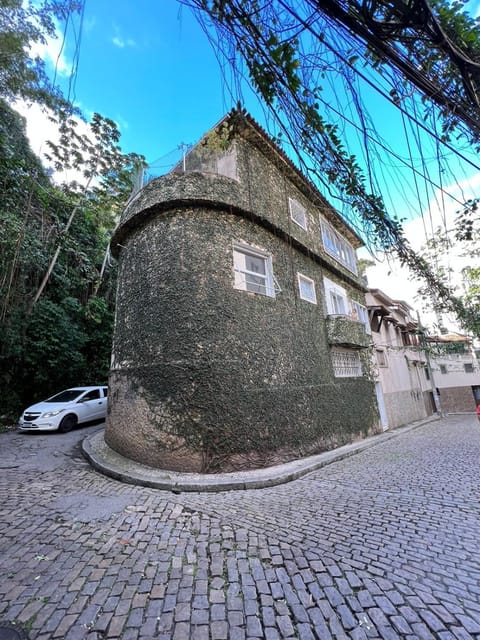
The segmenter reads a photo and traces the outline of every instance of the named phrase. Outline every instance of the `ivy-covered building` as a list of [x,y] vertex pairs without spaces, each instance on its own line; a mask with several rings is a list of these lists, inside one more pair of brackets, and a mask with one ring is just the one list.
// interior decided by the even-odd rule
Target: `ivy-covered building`
[[378,424],[364,287],[357,271],[356,250],[363,243],[251,116],[235,109],[207,134],[174,171],[147,184],[129,203],[112,240],[112,250],[120,262],[107,424],[104,436],[108,445],[125,456],[161,469],[210,472],[262,467],[327,450],[373,433]]

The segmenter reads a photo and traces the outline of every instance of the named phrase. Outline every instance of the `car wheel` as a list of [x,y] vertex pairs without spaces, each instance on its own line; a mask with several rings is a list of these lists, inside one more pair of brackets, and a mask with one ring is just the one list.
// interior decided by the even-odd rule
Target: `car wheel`
[[66,415],[62,420],[59,426],[59,430],[60,432],[65,433],[71,431],[77,424],[77,420],[76,416],[72,415]]

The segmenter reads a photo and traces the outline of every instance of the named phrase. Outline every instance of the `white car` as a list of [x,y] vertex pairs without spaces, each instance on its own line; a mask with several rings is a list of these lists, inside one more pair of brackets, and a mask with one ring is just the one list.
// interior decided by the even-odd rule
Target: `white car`
[[71,388],[63,391],[41,402],[28,407],[21,416],[18,426],[20,431],[57,430],[64,432],[68,432],[78,424],[105,419],[107,410],[107,386],[89,386]]

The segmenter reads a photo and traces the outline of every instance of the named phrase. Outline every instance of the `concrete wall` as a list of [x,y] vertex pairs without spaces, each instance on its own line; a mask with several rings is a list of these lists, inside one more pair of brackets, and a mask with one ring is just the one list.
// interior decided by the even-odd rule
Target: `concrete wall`
[[389,428],[395,428],[424,418],[431,414],[431,411],[427,411],[427,408],[423,392],[413,391],[399,391],[397,392],[384,393],[384,398],[388,419]]
[[440,388],[440,402],[442,411],[447,413],[464,412],[475,412],[476,408],[476,402],[471,387],[452,387],[448,388]]

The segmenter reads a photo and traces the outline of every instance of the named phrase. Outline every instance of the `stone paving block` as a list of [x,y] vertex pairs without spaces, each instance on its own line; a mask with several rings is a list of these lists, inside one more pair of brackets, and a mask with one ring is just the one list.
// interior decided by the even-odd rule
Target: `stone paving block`
[[378,625],[377,630],[382,640],[401,640],[402,636],[397,633],[392,627],[388,626],[379,626]]
[[210,632],[212,640],[227,640],[229,631],[228,625],[226,621],[213,621],[210,626]]
[[434,640],[435,637],[425,623],[412,623],[412,628],[415,635],[418,636],[419,640]]
[[339,606],[345,602],[344,598],[340,592],[334,587],[325,587],[324,592],[328,600],[332,607]]
[[245,599],[243,602],[243,609],[245,613],[246,616],[253,616],[258,615],[259,611],[259,604],[257,600],[258,599]]
[[174,620],[176,623],[183,622],[190,620],[191,616],[191,606],[190,602],[183,602],[177,603],[174,610]]
[[[77,623],[78,617],[74,615],[66,615],[61,618],[60,624],[59,622],[58,626],[51,632],[51,638],[61,638],[65,637],[68,632],[73,625]],[[85,627],[83,627],[83,632],[85,636]]]
[[420,616],[430,629],[434,632],[438,632],[445,629],[444,623],[431,611],[422,609],[418,612]]
[[276,621],[276,623],[282,637],[286,638],[294,635],[295,631],[291,620],[288,615],[278,615]]
[[280,640],[281,637],[278,630],[275,628],[269,627],[264,629],[264,634],[265,640]]
[[191,617],[191,623],[194,625],[206,625],[209,623],[210,615],[208,609],[193,609]]
[[360,627],[357,627],[351,631],[350,634],[351,640],[367,640],[367,636],[364,630]]
[[361,606],[365,608],[374,607],[376,606],[375,600],[373,598],[371,593],[367,590],[357,591],[357,597],[359,602]]
[[389,599],[385,596],[378,596],[374,598],[377,605],[382,611],[386,615],[394,615],[398,612]]
[[450,631],[452,632],[455,637],[459,640],[472,640],[476,637],[474,636],[473,636],[469,633],[462,627],[451,627]]
[[464,615],[458,614],[457,617],[462,626],[468,633],[472,634],[476,634],[480,633],[480,624],[471,617]]

